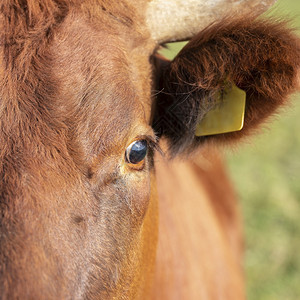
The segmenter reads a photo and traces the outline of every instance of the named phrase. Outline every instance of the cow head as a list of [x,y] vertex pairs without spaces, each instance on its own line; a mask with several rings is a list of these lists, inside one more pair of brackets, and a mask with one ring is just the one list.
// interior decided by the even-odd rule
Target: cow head
[[[176,155],[189,152],[208,142],[224,142],[237,139],[250,131],[278,108],[295,88],[300,58],[297,40],[282,24],[278,25],[265,21],[257,21],[254,16],[246,19],[232,20],[225,18],[226,12],[235,9],[246,13],[255,6],[257,13],[264,7],[259,1],[218,2],[211,13],[203,1],[190,1],[190,5],[181,6],[181,1],[175,1],[166,8],[163,1],[99,1],[12,0],[1,3],[0,168],[0,292],[4,299],[137,298],[151,286],[157,236],[157,204],[154,175],[154,153],[159,149],[158,138],[167,140],[167,152]],[[229,80],[247,92],[247,100],[244,129],[240,132],[195,138],[195,129],[204,114],[201,109],[208,99],[214,107],[213,96],[221,91]],[[160,44],[187,38],[193,38],[171,63],[154,54]],[[221,20],[198,34],[196,33],[215,20]]]

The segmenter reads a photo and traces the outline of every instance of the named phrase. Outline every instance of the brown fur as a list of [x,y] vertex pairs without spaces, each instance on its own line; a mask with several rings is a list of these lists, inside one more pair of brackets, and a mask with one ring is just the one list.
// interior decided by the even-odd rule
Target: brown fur
[[[1,217],[0,292],[3,299],[29,298],[40,299],[54,299],[90,297],[111,298],[133,298],[137,288],[132,284],[139,279],[139,285],[143,286],[140,272],[144,273],[145,286],[148,276],[146,271],[153,263],[155,251],[141,244],[142,229],[141,222],[145,218],[149,200],[149,171],[142,174],[131,172],[124,163],[124,151],[135,137],[146,133],[150,134],[143,110],[144,103],[140,103],[138,99],[150,99],[150,87],[144,92],[135,80],[135,76],[145,77],[144,73],[150,74],[150,65],[138,70],[136,64],[140,60],[135,40],[142,40],[133,28],[127,29],[127,24],[113,17],[119,10],[109,12],[109,2],[102,1],[103,6],[96,10],[93,1],[84,3],[80,8],[70,2],[64,2],[47,1],[40,5],[35,1],[17,2],[9,1],[1,5],[2,60],[1,71],[1,171]],[[155,235],[145,237],[145,244],[155,244]],[[134,17],[133,12],[122,7],[122,13]],[[132,53],[133,63],[128,62],[128,52]],[[113,134],[108,128],[115,128],[115,124],[119,124]],[[125,34],[120,38],[117,34],[120,30]],[[148,261],[144,264],[140,261],[142,257]],[[149,85],[149,74],[144,84]],[[124,44],[127,39],[131,44]],[[140,200],[135,202],[133,196]]]
[[156,161],[156,172],[159,196],[159,236],[154,289],[150,299],[244,299],[243,273],[241,268],[242,254],[242,242],[240,218],[235,195],[227,178],[219,156],[215,150],[209,148],[197,153],[194,160],[185,161],[175,158],[169,162],[159,156]]
[[[1,50],[0,83],[0,294],[2,299],[139,299],[161,297],[174,299],[174,289],[189,299],[199,299],[198,288],[211,298],[241,299],[243,294],[242,272],[240,268],[241,244],[239,218],[234,195],[218,156],[208,147],[207,152],[202,149],[199,161],[190,158],[186,165],[168,162],[158,156],[154,162],[158,180],[156,188],[153,150],[149,152],[144,168],[139,171],[125,161],[125,149],[135,140],[142,137],[155,144],[155,135],[150,125],[153,112],[151,93],[153,68],[149,61],[157,46],[151,39],[144,22],[144,11],[147,1],[123,1],[113,2],[108,0],[66,1],[4,0],[0,5],[0,44]],[[172,90],[178,83],[191,98],[205,95],[222,87],[223,78],[229,76],[248,92],[250,99],[247,115],[246,131],[254,127],[279,105],[294,88],[296,69],[299,65],[297,41],[288,30],[266,22],[246,21],[215,25],[197,36],[179,55],[161,77],[162,87],[173,96],[162,101],[163,94],[159,95],[157,116],[168,110],[171,101],[177,101],[178,90]],[[173,143],[170,148],[191,151],[193,124],[188,123],[190,127],[177,138],[164,127],[163,132]],[[250,36],[250,45],[260,42],[261,46],[254,49],[262,56],[270,47],[272,51],[258,72],[244,53]],[[182,217],[181,211],[186,195],[190,196]],[[192,111],[186,108],[188,115],[199,111],[194,107]],[[259,104],[270,98],[271,105]],[[264,84],[269,77],[276,78],[268,84]],[[197,64],[198,68],[190,68],[189,63]],[[191,89],[196,80],[200,85]],[[198,219],[199,213],[203,210],[204,216]],[[212,62],[217,66],[210,71]],[[179,126],[186,121],[181,117]],[[158,218],[158,205],[162,211]],[[181,267],[174,271],[179,261]],[[188,80],[184,86],[180,80]],[[191,187],[185,177],[191,179]],[[241,67],[244,72],[236,73]],[[175,126],[174,119],[168,119]],[[237,65],[232,64],[237,57]]]
[[[163,67],[159,89],[161,93],[158,98],[157,103],[158,108],[154,122],[154,127],[157,131],[170,139],[170,147],[173,154],[195,147],[209,140],[226,142],[238,139],[252,132],[260,124],[280,107],[286,104],[289,95],[294,92],[298,84],[298,71],[300,63],[300,47],[298,38],[288,29],[285,22],[276,22],[268,20],[258,20],[245,18],[238,20],[225,19],[207,28],[192,39],[169,65]],[[198,138],[194,135],[196,127],[207,111],[214,107],[213,99],[214,95],[224,89],[228,81],[234,83],[247,93],[245,120],[244,128],[238,132]]]

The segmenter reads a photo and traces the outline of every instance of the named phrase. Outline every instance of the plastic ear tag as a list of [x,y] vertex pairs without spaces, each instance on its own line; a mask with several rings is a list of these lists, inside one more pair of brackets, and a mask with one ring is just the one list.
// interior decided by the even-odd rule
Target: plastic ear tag
[[244,119],[246,99],[246,92],[238,88],[236,85],[232,84],[229,88],[220,93],[218,97],[216,106],[206,114],[199,124],[197,125],[195,135],[200,136],[214,135],[224,133],[238,131],[242,129],[244,124]]

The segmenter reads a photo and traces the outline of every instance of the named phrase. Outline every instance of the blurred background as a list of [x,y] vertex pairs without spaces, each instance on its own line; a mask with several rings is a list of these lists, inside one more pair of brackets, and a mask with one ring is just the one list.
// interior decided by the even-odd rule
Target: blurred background
[[[264,130],[262,135],[251,139],[251,144],[243,145],[235,152],[227,155],[230,172],[241,201],[245,225],[246,247],[245,266],[247,281],[247,292],[249,300],[271,300],[275,299],[286,300],[293,300],[300,299],[300,95],[294,95],[291,107],[286,109]],[[268,14],[293,18],[293,23],[300,35],[300,0],[279,0]]]
[[[249,300],[293,300],[300,299],[300,95],[294,95],[291,107],[287,108],[277,116],[262,130],[262,134],[249,140],[237,149],[226,154],[230,175],[234,183],[241,202],[241,209],[243,213],[245,228],[245,241],[246,251],[244,263],[247,282],[247,295]],[[292,25],[297,28],[300,36],[300,0],[279,0],[276,4],[266,15],[287,17],[292,19]],[[168,46],[169,50],[164,50],[163,54],[171,59],[185,43],[176,43]]]

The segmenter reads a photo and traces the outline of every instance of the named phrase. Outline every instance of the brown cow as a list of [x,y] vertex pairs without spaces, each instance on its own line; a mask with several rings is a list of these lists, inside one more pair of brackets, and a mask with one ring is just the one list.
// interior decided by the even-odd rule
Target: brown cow
[[[239,216],[233,192],[214,145],[232,142],[249,133],[285,102],[297,85],[297,71],[300,64],[299,41],[284,24],[260,20],[253,15],[245,17],[251,11],[261,12],[269,1],[195,1],[65,0],[2,0],[0,6],[1,73],[0,98],[0,299],[244,299],[243,277],[240,265],[242,252]],[[241,131],[210,136],[195,137],[195,129],[207,113],[217,107],[216,99],[232,82],[247,93],[245,123]],[[161,43],[192,37],[191,41],[171,63],[154,54]],[[226,11],[230,11],[231,18],[225,18]],[[234,17],[234,11],[238,11],[239,19]]]

